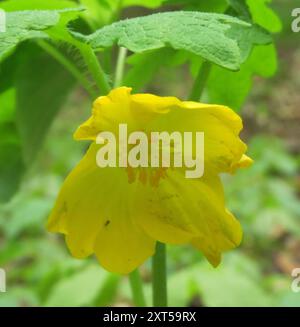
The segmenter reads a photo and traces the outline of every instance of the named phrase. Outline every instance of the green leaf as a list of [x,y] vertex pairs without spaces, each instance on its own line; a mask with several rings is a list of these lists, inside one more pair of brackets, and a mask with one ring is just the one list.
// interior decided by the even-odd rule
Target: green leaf
[[[84,306],[91,305],[97,297],[99,302],[99,294],[105,296],[103,293],[103,289],[105,289],[107,283],[111,283],[111,275],[99,267],[100,266],[92,265],[73,275],[62,280],[55,285],[46,301],[45,306]],[[114,278],[116,283],[118,282],[118,279]]]
[[[255,271],[254,273],[245,268],[248,266],[244,264],[245,258],[237,256],[236,260],[225,261],[222,265],[216,269],[210,267],[206,264],[198,264],[194,269],[194,276],[195,282],[199,290],[201,298],[206,306],[215,307],[221,306],[228,307],[233,307],[237,306],[246,307],[257,306],[261,307],[274,305],[273,300],[269,293],[263,288],[259,275]],[[249,267],[255,267],[255,262],[250,262]]]
[[246,3],[246,0],[227,0],[228,3],[233,10],[237,13],[238,17],[242,17],[242,18],[250,21],[251,19],[251,15],[248,7]]
[[128,72],[124,78],[124,85],[129,85],[137,91],[141,89],[144,85],[151,81],[155,73],[163,66],[176,66],[183,63],[187,60],[181,57],[180,52],[176,52],[170,48],[163,48],[158,50],[148,51],[141,54],[137,53],[130,56],[127,61],[132,67]]
[[65,0],[53,0],[49,1],[41,0],[7,0],[9,1],[4,1],[0,3],[0,8],[8,12],[14,11],[31,10],[42,10],[55,9],[74,8],[79,6],[75,3],[76,2]]
[[87,18],[86,19],[94,31],[96,29],[111,22],[112,19],[117,9],[118,2],[117,1],[107,0],[98,1],[100,0],[80,0],[80,4],[86,8],[87,10],[82,13],[83,17]]
[[216,66],[212,68],[207,84],[209,97],[211,103],[218,103],[226,105],[238,111],[243,104],[252,87],[253,81],[253,77],[256,75],[267,78],[273,76],[277,69],[277,56],[275,47],[272,44],[267,46],[259,46],[254,48],[252,53],[248,60],[242,65],[240,71],[236,72],[231,72]]
[[68,8],[70,9],[54,10],[31,10],[7,12],[6,17],[6,32],[0,34],[0,61],[2,60],[12,52],[18,44],[29,39],[44,38],[48,38],[49,36],[45,31],[56,27],[55,33],[63,35],[68,32],[65,28],[66,24],[77,17],[82,8]]
[[53,26],[59,22],[59,13],[55,11],[21,11],[19,12],[8,12],[6,15],[6,32],[0,34],[0,60],[10,53],[15,48],[17,44],[23,41],[34,38],[44,38],[48,36],[42,31],[52,26]]
[[170,4],[174,4],[177,2],[183,5],[184,9],[189,10],[195,10],[203,12],[205,12],[224,13],[227,9],[228,5],[225,0],[217,0],[203,1],[195,0],[183,1],[185,0],[178,1],[170,0],[169,2]]
[[250,55],[251,51],[255,45],[264,45],[272,43],[272,38],[270,34],[266,30],[262,28],[257,25],[252,25],[252,28],[246,28],[243,26],[237,26],[229,30],[228,35],[237,41],[240,49],[241,55],[241,63],[244,63]]
[[246,0],[246,1],[251,13],[253,22],[263,27],[271,32],[275,33],[280,32],[282,28],[282,24],[280,19],[276,13],[268,6],[272,1],[273,0]]
[[[27,47],[26,55],[19,58],[18,68],[15,76],[16,98],[16,119],[19,132],[22,140],[23,154],[26,163],[31,163],[37,153],[52,122],[56,114],[65,102],[67,96],[75,83],[74,79],[63,68],[63,67],[48,55],[36,47]],[[34,69],[34,67],[40,67],[43,69]]]
[[10,89],[0,95],[1,110],[0,113],[0,202],[6,202],[16,191],[18,189],[22,174],[24,170],[24,165],[21,153],[21,142],[14,120],[14,103],[15,89]]
[[192,284],[192,269],[187,269],[187,268],[183,271],[176,272],[171,274],[168,280],[168,298],[169,296],[168,305],[171,307],[187,307],[191,303],[193,295]]
[[122,5],[123,7],[136,6],[141,6],[149,8],[156,8],[162,5],[164,1],[165,0],[124,0],[122,1]]
[[[86,40],[94,49],[110,47],[115,43],[137,53],[162,48],[168,46],[178,50],[186,50],[223,67],[233,70],[239,69],[241,58],[240,48],[237,43],[250,33],[252,26],[236,18],[227,15],[193,12],[166,12],[120,21],[111,25],[103,27],[91,35],[86,36],[75,34],[81,41]],[[231,31],[238,27],[238,32],[230,36]],[[238,36],[238,40],[234,39]]]
[[21,140],[15,122],[15,97],[16,91],[13,85],[13,73],[15,65],[14,58],[10,57],[5,62],[5,66],[2,64],[0,68],[0,78],[1,82],[0,87],[0,202],[5,202],[9,200],[12,195],[16,192],[19,186],[24,169],[24,164],[21,152]]
[[[0,78],[1,82],[0,93],[0,151],[0,202],[4,202],[10,199],[17,190],[22,176],[26,167],[32,163],[56,114],[64,102],[69,92],[74,85],[74,80],[57,62],[42,51],[38,47],[31,44],[23,44],[14,54],[2,62],[0,66]],[[37,67],[42,67],[42,69],[37,69]]]

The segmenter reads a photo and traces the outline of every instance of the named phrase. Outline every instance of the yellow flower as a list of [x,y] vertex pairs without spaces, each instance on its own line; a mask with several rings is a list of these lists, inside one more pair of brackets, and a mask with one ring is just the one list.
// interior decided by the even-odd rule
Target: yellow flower
[[[66,242],[73,256],[77,258],[83,258],[95,253],[101,265],[109,271],[121,273],[129,273],[154,254],[156,241],[172,244],[191,244],[202,252],[214,267],[220,263],[222,252],[234,248],[241,243],[242,231],[239,223],[231,213],[226,209],[223,190],[219,173],[231,173],[241,167],[248,167],[253,161],[244,154],[247,147],[238,137],[242,127],[242,122],[239,116],[227,107],[179,100],[174,97],[160,97],[149,94],[131,94],[131,88],[122,87],[113,90],[106,96],[100,97],[94,102],[92,116],[76,130],[74,137],[78,140],[92,140],[91,145],[84,157],[65,180],[48,222],[48,231],[64,233]],[[100,131],[110,131],[117,134],[119,124],[126,123],[130,131],[143,131],[147,133],[154,131],[204,132],[204,158],[205,168],[204,175],[197,179],[186,179],[182,168],[129,168],[113,167],[99,168],[96,163],[96,154],[100,147],[95,141]]]

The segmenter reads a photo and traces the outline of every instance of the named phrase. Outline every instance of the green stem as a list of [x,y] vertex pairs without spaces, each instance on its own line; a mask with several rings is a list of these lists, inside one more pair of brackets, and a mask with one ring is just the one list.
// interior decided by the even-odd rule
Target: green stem
[[49,43],[45,41],[41,40],[40,39],[37,43],[41,48],[49,54],[68,70],[73,76],[83,87],[89,94],[93,99],[96,95],[96,94],[91,85],[89,81],[85,78],[77,67],[56,48]]
[[204,90],[210,71],[212,66],[210,62],[206,61],[202,63],[202,65],[195,80],[191,93],[189,97],[189,100],[194,101],[200,101],[200,99]]
[[146,303],[143,291],[143,283],[140,275],[138,269],[135,270],[129,274],[129,279],[131,287],[133,298],[134,304],[138,307],[146,307]]
[[123,76],[124,72],[125,61],[126,59],[127,49],[123,47],[120,47],[117,62],[115,77],[115,80],[114,87],[118,87],[122,85]]
[[158,307],[167,307],[167,285],[166,262],[166,247],[164,243],[157,242],[156,251],[152,259],[152,280],[153,302],[153,306]]
[[111,88],[107,80],[107,78],[99,62],[97,57],[92,48],[88,45],[84,44],[79,44],[78,48],[91,74],[95,81],[101,95],[108,94]]

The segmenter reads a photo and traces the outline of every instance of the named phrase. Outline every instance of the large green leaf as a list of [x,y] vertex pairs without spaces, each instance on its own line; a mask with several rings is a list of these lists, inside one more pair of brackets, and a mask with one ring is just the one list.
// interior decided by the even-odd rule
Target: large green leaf
[[91,265],[83,270],[58,282],[52,290],[44,306],[81,306],[92,305],[94,301],[98,301],[104,305],[109,304],[99,298],[108,296],[103,292],[109,283],[111,289],[112,279],[114,284],[118,283],[119,277],[108,273],[96,265]]
[[25,167],[31,164],[41,145],[48,129],[57,112],[62,106],[69,92],[74,85],[74,79],[53,59],[37,47],[30,44],[23,44],[14,54],[2,62],[0,66],[0,78],[1,82],[0,93],[0,145],[1,149],[0,154],[0,202],[6,201],[15,193],[18,188],[21,177],[25,171]]
[[257,306],[261,307],[274,305],[273,299],[269,292],[265,289],[260,276],[259,267],[252,261],[240,255],[237,254],[228,256],[228,260],[224,260],[221,266],[216,269],[209,266],[205,263],[199,264],[192,268],[194,279],[202,300],[206,306],[215,307],[221,306],[224,307],[232,307],[239,306],[246,307]]
[[18,44],[26,40],[40,38],[46,38],[49,36],[44,31],[57,25],[61,28],[64,28],[69,21],[77,17],[82,8],[78,9],[68,8],[70,9],[54,10],[29,10],[8,12],[6,15],[6,32],[0,33],[0,61],[2,60],[13,51]]
[[266,78],[273,76],[277,69],[277,59],[276,50],[273,45],[269,45],[265,46],[260,46],[255,48],[249,58],[241,67],[240,72],[231,72],[219,67],[213,67],[207,83],[210,102],[215,103],[221,103],[230,107],[238,111],[241,107],[251,89],[253,82],[253,76],[257,75]]
[[[261,29],[253,29],[252,25],[233,17],[225,15],[217,14],[185,11],[187,12],[174,12],[160,13],[121,21],[102,28],[90,35],[86,36],[75,34],[79,39],[88,43],[95,49],[110,47],[115,43],[137,53],[162,48],[168,46],[178,50],[186,50],[199,56],[211,62],[232,70],[238,70],[242,61],[244,60],[244,52],[247,51],[255,44],[263,42],[271,42],[271,39],[267,32]],[[247,49],[245,46],[244,38],[247,39]]]
[[23,158],[21,152],[21,142],[14,119],[15,111],[15,88],[10,88],[0,94],[0,202],[6,201],[15,193],[18,188],[24,168]]
[[137,53],[130,56],[127,61],[132,66],[124,78],[124,85],[130,85],[134,90],[139,91],[143,88],[142,87],[151,81],[155,73],[162,67],[175,67],[182,64],[186,61],[186,57],[181,55],[181,51],[176,51],[170,48],[163,48],[158,50],[148,51],[141,54]]
[[246,1],[251,13],[253,21],[261,26],[274,33],[279,32],[281,31],[282,25],[280,19],[276,13],[269,7],[269,4],[273,1],[271,0],[246,0]]
[[19,43],[26,40],[34,38],[43,38],[47,36],[46,34],[42,32],[44,30],[58,23],[59,19],[59,13],[55,11],[40,11],[36,12],[32,11],[22,11],[18,12],[8,12],[6,15],[6,32],[0,34],[0,60],[6,55],[10,53],[15,47]]
[[24,158],[26,163],[30,163],[34,158],[41,145],[48,130],[55,116],[64,103],[69,92],[75,84],[73,77],[58,63],[47,54],[36,47],[27,47],[26,55],[19,58],[19,62],[15,77],[16,97],[16,118],[18,127],[22,141]]
[[244,19],[252,21],[251,20],[251,15],[248,7],[246,3],[246,0],[227,0],[227,2],[231,8],[229,8],[229,10],[233,10],[237,15],[238,17],[242,17]]

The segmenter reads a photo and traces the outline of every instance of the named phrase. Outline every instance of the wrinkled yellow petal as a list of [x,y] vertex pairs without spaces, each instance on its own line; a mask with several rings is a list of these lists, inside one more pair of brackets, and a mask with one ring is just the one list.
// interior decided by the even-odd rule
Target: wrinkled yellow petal
[[247,168],[253,164],[253,160],[249,157],[247,155],[243,154],[239,162],[232,164],[230,172],[233,173],[238,169],[241,168]]
[[173,132],[178,131],[182,133],[187,132],[204,132],[204,158],[206,167],[214,168],[217,173],[227,172],[231,172],[232,168],[240,161],[247,148],[246,144],[243,143],[239,137],[240,130],[242,129],[242,122],[240,117],[229,108],[224,106],[199,104],[192,102],[182,102],[180,107],[174,108],[166,115],[160,116],[155,120],[149,123],[145,128],[149,130]]
[[98,134],[102,131],[113,131],[117,137],[119,124],[126,123],[128,126],[128,134],[132,131],[144,131],[149,134],[152,131],[166,131],[170,133],[174,131],[185,132],[204,132],[205,142],[205,164],[216,169],[217,173],[224,172],[232,173],[237,167],[242,167],[247,164],[243,156],[247,149],[246,145],[239,139],[239,134],[242,128],[242,120],[234,111],[225,106],[204,104],[188,101],[181,101],[174,97],[161,97],[149,94],[137,94],[131,95],[131,89],[126,87],[122,87],[112,90],[107,96],[99,97],[93,104],[92,116],[78,128],[74,135],[75,139],[84,139],[95,140]]
[[59,232],[65,234],[66,242],[73,256],[77,258],[82,258],[95,253],[103,266],[108,270],[121,273],[127,273],[133,270],[154,253],[155,241],[146,235],[144,231],[131,222],[131,218],[129,214],[129,205],[132,198],[132,191],[133,185],[129,184],[127,175],[124,169],[110,168],[99,168],[96,164],[96,152],[99,147],[93,143],[85,156],[66,179],[62,187],[55,205],[48,222],[48,230],[52,232]]
[[221,253],[233,249],[240,245],[242,238],[242,230],[240,225],[234,216],[227,210],[225,210],[225,214],[223,216],[223,223],[226,227],[226,231],[225,233],[215,230],[214,234],[210,237],[206,237],[202,236],[193,240],[192,245],[197,249],[202,252],[209,262],[215,267],[219,265],[221,261]]
[[188,101],[181,101],[174,97],[161,97],[149,94],[131,94],[131,88],[121,87],[110,92],[107,96],[99,97],[93,104],[92,116],[78,128],[74,135],[75,139],[95,141],[98,134],[103,131],[113,132],[118,139],[119,124],[127,124],[128,132],[143,131],[148,135],[152,132],[204,132],[204,176],[198,179],[187,179],[184,175],[185,168],[154,169],[150,168],[137,169],[133,168],[99,168],[96,164],[96,153],[99,146],[93,143],[85,156],[64,182],[48,223],[48,230],[65,234],[66,242],[73,256],[82,258],[95,253],[101,265],[111,272],[128,273],[137,267],[153,254],[156,241],[174,244],[190,243],[204,254],[211,264],[216,266],[220,263],[222,253],[239,245],[242,237],[241,226],[232,214],[226,209],[222,185],[219,177],[220,173],[234,173],[237,169],[250,166],[253,160],[245,155],[247,147],[238,136],[243,126],[241,118],[229,108],[224,106],[204,104]]
[[167,177],[160,182],[158,187],[154,190],[149,186],[141,184],[137,186],[137,192],[135,195],[135,204],[133,217],[140,226],[153,238],[165,243],[179,244],[182,243],[191,243],[196,247],[215,265],[219,262],[222,252],[238,246],[241,241],[242,233],[241,228],[239,223],[225,207],[224,195],[222,185],[219,177],[208,172],[200,179],[185,179],[184,175],[178,170],[168,170]]

